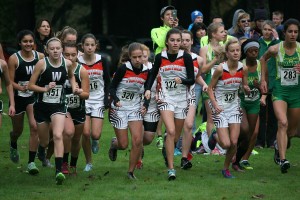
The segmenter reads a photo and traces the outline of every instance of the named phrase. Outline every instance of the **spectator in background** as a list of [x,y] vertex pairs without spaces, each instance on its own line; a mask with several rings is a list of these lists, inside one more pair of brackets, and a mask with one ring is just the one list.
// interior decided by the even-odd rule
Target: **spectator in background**
[[[166,6],[161,9],[160,14],[161,19],[163,22],[163,26],[162,26],[158,28],[153,28],[151,31],[151,38],[153,42],[153,47],[155,55],[156,55],[166,49],[165,39],[167,33],[171,28],[179,26],[178,25],[178,18],[174,19],[173,19],[172,15],[172,11],[175,10],[175,7],[170,5],[171,6]],[[162,121],[160,118],[157,128],[157,136],[156,145],[158,149],[162,149],[163,148],[162,127]]]
[[202,37],[206,36],[207,32],[207,28],[205,24],[201,22],[197,22],[199,23],[195,23],[192,28],[191,31],[193,35],[193,43],[191,51],[196,54],[199,55],[201,44],[200,46],[200,41]]
[[283,27],[282,23],[284,19],[284,13],[281,11],[277,10],[277,11],[272,12],[272,20],[275,24],[277,33],[278,33],[279,37],[280,40],[284,40]]
[[203,15],[201,11],[196,10],[191,13],[191,18],[192,22],[189,26],[188,29],[190,32],[192,28],[195,23],[203,23]]
[[45,47],[48,40],[50,38],[54,36],[50,21],[46,19],[41,19],[37,21],[36,26],[34,30],[35,38],[35,50],[42,53],[46,54]]
[[[266,106],[261,106],[260,111],[260,124],[259,131],[256,142],[256,147],[261,148],[265,147],[265,142],[268,147],[274,147],[273,144],[276,138],[277,128],[277,120],[275,116],[272,101],[272,93],[275,81],[276,75],[276,61],[274,57],[272,57],[267,61],[268,71],[268,92],[266,98]],[[272,46],[279,43],[280,41],[278,37],[278,34],[275,29],[275,24],[270,20],[265,20],[262,26],[262,37],[258,41],[260,45],[258,57],[259,58]]]
[[[207,36],[203,36],[200,41],[200,46],[202,47],[208,45],[209,41],[208,40],[208,36],[206,35]],[[223,45],[228,42],[229,38],[230,39],[234,37],[230,35],[228,35],[228,31],[226,30],[225,30],[226,35],[223,41],[220,42],[220,45]],[[220,16],[216,16],[212,18],[212,23],[219,23],[224,24],[223,21],[223,20]]]
[[155,51],[155,55],[163,51],[166,47],[165,42],[165,38],[167,33],[171,28],[179,26],[178,25],[178,18],[174,19],[173,20],[172,14],[172,10],[175,10],[175,7],[170,5],[171,6],[166,6],[161,9],[160,14],[161,19],[163,22],[163,26],[157,28],[153,28],[151,31],[151,38],[153,42],[153,48]]
[[246,12],[242,9],[239,9],[235,11],[232,22],[232,27],[228,29],[228,34],[230,35],[234,34],[234,28],[238,22],[238,18],[239,18],[241,14],[245,13]]
[[[192,28],[191,31],[193,35],[193,43],[191,48],[191,52],[195,53],[195,54],[199,55],[201,46],[200,43],[201,38],[205,36],[206,36],[207,30],[207,28],[205,24],[200,22],[199,23],[195,23]],[[199,104],[200,97],[202,92],[202,86],[196,82],[195,85],[196,104],[197,105]],[[195,117],[193,126],[192,131],[193,132],[195,131],[197,127],[196,124],[196,119]],[[197,106],[197,109],[199,111],[201,107]],[[204,75],[201,77],[204,78]],[[196,112],[197,115],[197,110]]]
[[242,13],[238,18],[236,25],[235,24],[233,32],[234,33],[230,34],[238,39],[241,37],[244,37],[251,38],[250,25],[250,15],[247,13]]
[[268,15],[266,10],[264,9],[255,9],[254,12],[254,26],[252,31],[252,35],[251,38],[257,40],[262,36],[262,25],[264,21],[268,19],[267,15]]

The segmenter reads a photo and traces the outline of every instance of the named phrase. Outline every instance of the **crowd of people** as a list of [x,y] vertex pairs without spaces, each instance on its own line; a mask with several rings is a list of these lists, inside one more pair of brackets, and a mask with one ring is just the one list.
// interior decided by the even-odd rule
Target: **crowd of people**
[[[79,152],[82,146],[86,161],[85,172],[93,170],[92,155],[99,152],[101,134],[104,122],[104,112],[108,108],[110,122],[116,134],[111,140],[108,156],[111,161],[116,161],[118,151],[127,149],[131,145],[127,177],[135,180],[134,170],[143,168],[144,146],[149,145],[156,137],[156,146],[161,149],[167,170],[167,176],[170,181],[176,179],[176,171],[174,167],[174,152],[181,137],[181,169],[187,170],[192,168],[191,146],[196,128],[195,117],[198,111],[202,110],[202,121],[206,122],[204,146],[211,151],[218,147],[225,155],[224,165],[221,173],[226,178],[233,178],[229,168],[239,172],[253,168],[249,161],[251,153],[255,146],[259,148],[267,147],[274,148],[274,162],[279,165],[282,173],[286,173],[291,166],[286,157],[286,151],[290,146],[290,139],[297,135],[300,115],[300,88],[298,75],[300,71],[300,45],[298,41],[300,22],[294,18],[288,19],[282,25],[284,13],[278,11],[272,12],[272,20],[268,20],[267,9],[255,9],[252,22],[250,14],[239,8],[234,14],[232,26],[227,31],[220,16],[215,16],[207,27],[203,22],[204,15],[197,9],[190,14],[192,22],[186,30],[180,25],[175,6],[166,6],[159,11],[163,26],[151,29],[151,36],[155,53],[154,63],[149,62],[150,51],[147,46],[135,42],[123,47],[118,68],[111,78],[109,74],[109,70],[96,50],[99,46],[98,41],[92,33],[85,34],[81,39],[80,45],[77,44],[77,32],[74,28],[67,26],[55,34],[48,19],[39,20],[34,31],[22,30],[17,35],[19,50],[10,56],[7,63],[0,57],[0,76],[4,81],[9,101],[8,113],[11,118],[12,126],[10,133],[10,159],[17,164],[20,159],[17,142],[23,131],[25,112],[28,119],[29,134],[28,173],[34,175],[40,173],[34,161],[36,157],[46,166],[51,166],[50,159],[53,154],[55,158],[55,179],[57,184],[62,184],[66,174],[76,175]],[[2,123],[3,102],[0,100],[0,128]],[[161,131],[164,124],[165,131]]]

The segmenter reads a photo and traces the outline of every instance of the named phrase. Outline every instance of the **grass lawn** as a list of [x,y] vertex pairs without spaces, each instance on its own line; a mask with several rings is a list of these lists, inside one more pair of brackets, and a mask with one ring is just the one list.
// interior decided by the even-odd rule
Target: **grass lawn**
[[[42,167],[41,162],[36,158],[36,163],[41,172],[36,176],[30,176],[26,172],[28,157],[28,140],[29,136],[27,124],[23,133],[18,142],[18,146],[21,158],[19,164],[15,164],[10,161],[9,154],[9,133],[11,129],[11,123],[9,117],[4,115],[2,128],[0,130],[0,199],[36,199],[40,200],[45,199],[65,199],[173,199],[217,199],[221,200],[230,199],[255,199],[259,198],[268,199],[300,199],[300,186],[299,182],[300,172],[299,162],[300,142],[298,139],[293,139],[291,148],[288,150],[287,157],[291,163],[291,168],[287,174],[281,174],[279,167],[273,163],[273,155],[274,151],[271,149],[259,149],[259,154],[251,157],[250,161],[255,170],[242,173],[233,172],[235,179],[226,179],[222,177],[221,172],[224,160],[224,156],[220,156],[194,155],[193,161],[193,166],[191,170],[185,171],[180,169],[180,156],[175,156],[175,164],[177,172],[177,180],[169,182],[167,179],[167,170],[164,164],[161,152],[156,148],[154,143],[145,147],[144,168],[134,172],[139,180],[133,181],[128,180],[126,176],[128,166],[129,150],[119,151],[117,161],[111,162],[108,157],[108,151],[111,139],[114,135],[113,129],[106,118],[100,143],[101,149],[97,155],[93,155],[93,160],[94,170],[90,173],[82,172],[85,164],[82,150],[78,162],[78,177],[67,177],[66,181],[60,186],[55,185],[54,169]],[[5,102],[4,111],[7,112],[7,99],[3,93],[0,97]],[[50,160],[54,165],[54,157]]]

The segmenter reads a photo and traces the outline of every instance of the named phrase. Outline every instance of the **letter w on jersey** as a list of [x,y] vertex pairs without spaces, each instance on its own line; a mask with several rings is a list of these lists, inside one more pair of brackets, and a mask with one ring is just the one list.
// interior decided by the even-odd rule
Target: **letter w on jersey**
[[34,67],[35,66],[26,66],[26,69],[27,75],[31,75],[33,71]]
[[52,72],[52,80],[55,81],[59,81],[62,75],[62,72]]

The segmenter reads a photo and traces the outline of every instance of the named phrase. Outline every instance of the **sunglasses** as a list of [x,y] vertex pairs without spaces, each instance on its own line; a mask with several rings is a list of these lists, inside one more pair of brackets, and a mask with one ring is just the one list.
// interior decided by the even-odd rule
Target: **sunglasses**
[[250,20],[241,20],[241,23],[245,23],[248,22],[249,24]]

